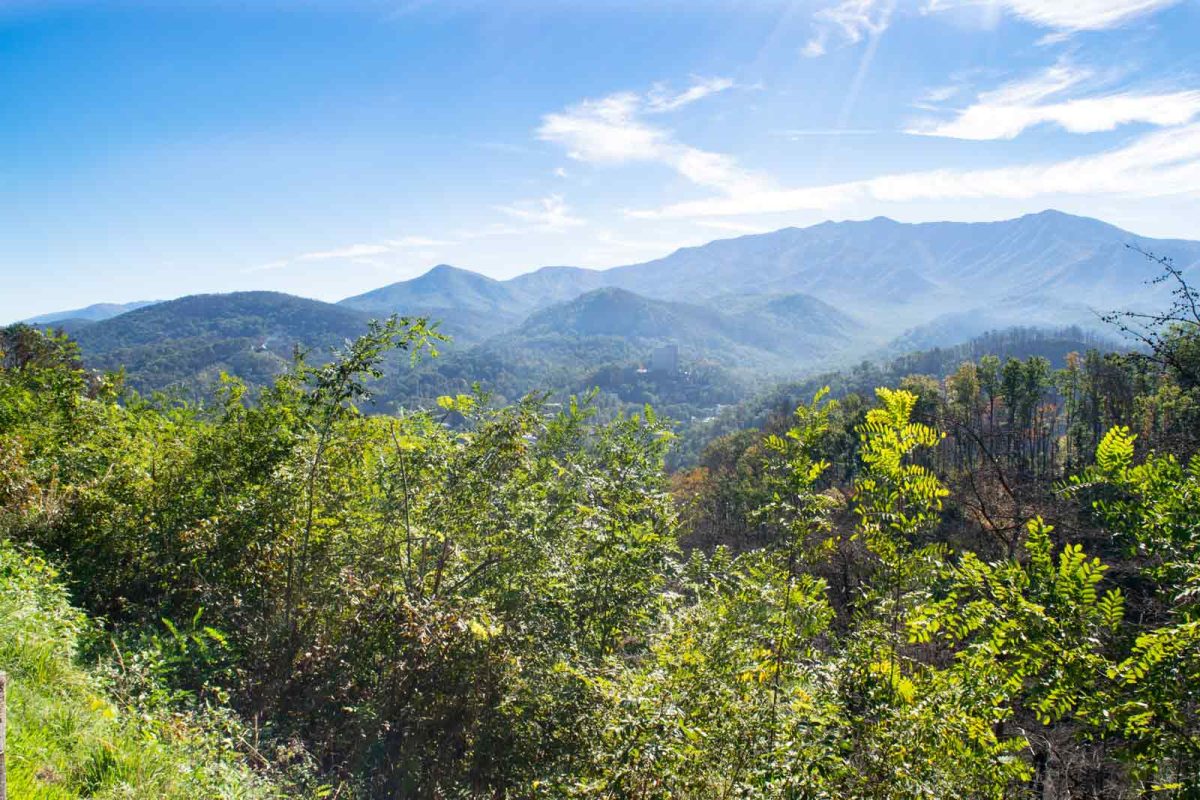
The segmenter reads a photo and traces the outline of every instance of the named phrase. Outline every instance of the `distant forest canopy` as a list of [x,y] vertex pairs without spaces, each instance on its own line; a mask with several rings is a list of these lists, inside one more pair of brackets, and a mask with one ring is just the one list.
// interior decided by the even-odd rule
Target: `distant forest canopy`
[[[1053,368],[1061,368],[1071,353],[1110,352],[1120,348],[1118,339],[1072,326],[1058,330],[1019,327],[989,332],[957,345],[910,353],[879,363],[867,359],[848,369],[817,374],[798,382],[773,384],[767,375],[755,376],[711,361],[683,359],[670,371],[648,369],[655,346],[670,339],[644,340],[633,346],[625,337],[592,337],[585,341],[544,330],[535,343],[501,344],[424,358],[413,366],[407,359],[391,358],[382,375],[369,381],[372,399],[364,408],[382,412],[434,407],[438,396],[485,392],[493,403],[502,405],[535,391],[546,391],[557,400],[596,391],[593,406],[606,414],[633,411],[650,404],[683,438],[668,455],[672,466],[693,464],[700,445],[720,432],[762,424],[770,417],[784,414],[822,385],[831,386],[836,397],[849,393],[869,394],[876,385],[894,385],[907,375],[928,375],[943,379],[963,362],[989,354],[1005,358],[1045,357]],[[126,377],[131,388],[152,391],[159,376],[188,372],[191,361],[211,357],[223,345],[213,344],[182,352],[146,344],[144,351],[153,354],[153,360],[144,360]],[[229,372],[254,387],[268,383],[288,362],[261,345],[247,347],[247,336],[226,343]],[[202,402],[220,385],[220,372],[186,384],[168,381],[167,397]],[[366,321],[349,315],[338,321],[338,331],[347,334]],[[267,342],[270,328],[254,316],[247,324],[259,329],[259,338]],[[280,317],[308,324],[285,303],[279,310]],[[112,359],[123,359],[130,349],[114,349]],[[123,367],[123,361],[100,361],[110,368]]]
[[[0,665],[10,674],[9,784],[20,797],[627,798],[1192,798],[1200,793],[1200,297],[1174,262],[1159,260],[1163,305],[1109,317],[1135,346],[1112,352],[1085,329],[1013,330],[778,387],[679,434],[646,402],[722,397],[728,367],[688,362],[671,374],[672,352],[582,366],[593,353],[621,353],[622,342],[591,315],[596,298],[636,312],[646,345],[660,346],[657,326],[695,323],[694,304],[656,303],[604,288],[528,316],[529,340],[549,335],[534,357],[576,369],[543,373],[553,390],[514,398],[450,391],[421,408],[378,409],[369,397],[443,340],[424,320],[371,322],[325,360],[257,340],[254,383],[224,375],[203,404],[128,391],[121,373],[95,371],[77,340],[26,324],[0,329]],[[216,343],[267,336],[292,322],[338,334],[361,318],[271,294],[272,317],[254,311],[264,298],[233,294],[211,299],[232,312],[209,320],[207,298],[152,305],[81,328],[147,360],[165,308],[179,316],[193,372],[232,358]],[[1017,221],[1030,236],[1076,221],[1041,215]],[[584,332],[554,341],[561,319]],[[568,395],[571,387],[604,386],[606,394]],[[879,219],[858,230],[906,231]],[[483,367],[485,349],[458,352]]]

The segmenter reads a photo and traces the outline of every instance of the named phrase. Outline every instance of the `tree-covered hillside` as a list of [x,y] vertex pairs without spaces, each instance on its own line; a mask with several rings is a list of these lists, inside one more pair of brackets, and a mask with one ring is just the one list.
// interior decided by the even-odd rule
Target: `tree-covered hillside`
[[579,341],[615,341],[626,348],[626,360],[657,345],[675,344],[686,357],[709,359],[734,369],[774,372],[797,363],[831,361],[855,339],[857,325],[849,317],[817,300],[801,296],[756,298],[752,301],[729,302],[727,312],[706,306],[652,300],[624,290],[608,288],[591,291],[573,300],[534,313],[516,332],[493,340],[492,347],[551,353],[564,346],[574,348]]
[[362,332],[369,317],[365,314],[337,306],[274,292],[246,292],[221,295],[197,295],[140,308],[80,329],[74,335],[91,367],[125,371],[130,385],[142,391],[182,389],[188,397],[215,387],[221,371],[231,372],[256,385],[267,383],[290,363],[295,347],[325,351]]

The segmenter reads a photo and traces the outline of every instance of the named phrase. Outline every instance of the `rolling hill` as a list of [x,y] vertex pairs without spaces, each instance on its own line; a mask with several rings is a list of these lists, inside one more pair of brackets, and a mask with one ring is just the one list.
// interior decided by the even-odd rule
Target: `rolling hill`
[[411,316],[426,316],[440,321],[440,330],[453,337],[457,345],[476,343],[519,324],[528,308],[505,283],[470,271],[443,264],[436,266],[417,278],[383,287],[340,301],[339,305],[379,316],[395,313]]
[[74,334],[88,364],[103,369],[125,368],[129,384],[140,391],[181,388],[191,391],[212,384],[223,370],[256,384],[264,382],[287,366],[295,346],[324,351],[364,332],[370,315],[339,306],[275,292],[243,292],[229,294],[196,295],[144,307],[84,327]]
[[748,299],[728,313],[703,305],[656,300],[611,287],[594,290],[568,301],[547,306],[531,314],[519,327],[470,348],[452,351],[413,370],[402,370],[386,379],[378,394],[395,402],[409,404],[431,396],[469,391],[474,383],[510,402],[533,390],[581,390],[590,376],[602,372],[612,378],[611,368],[627,371],[648,363],[655,348],[669,344],[678,347],[682,372],[721,384],[721,391],[737,393],[771,375],[787,374],[796,364],[833,365],[855,335],[859,323],[818,300],[795,296]]
[[[645,359],[652,348],[670,343],[679,347],[682,358],[692,361],[708,361],[732,368],[771,371],[785,369],[801,360],[814,363],[841,351],[858,336],[855,321],[820,301],[807,297],[770,298],[729,313],[708,306],[650,299],[626,290],[611,287],[590,291],[570,301],[550,306],[532,314],[517,330],[491,340],[486,346],[494,352],[535,353],[553,356],[569,351],[574,358],[589,361],[591,366],[609,361]],[[589,358],[589,348],[597,352]]]

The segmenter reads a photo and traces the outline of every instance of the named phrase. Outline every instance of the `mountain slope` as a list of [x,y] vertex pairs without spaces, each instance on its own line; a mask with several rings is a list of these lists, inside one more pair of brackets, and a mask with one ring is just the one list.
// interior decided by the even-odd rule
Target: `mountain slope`
[[195,295],[146,307],[81,328],[75,336],[89,365],[106,369],[126,368],[129,384],[140,390],[161,389],[176,385],[192,387],[212,383],[223,369],[256,384],[266,381],[286,366],[296,345],[308,349],[325,350],[366,331],[368,314],[326,303],[273,292],[242,292],[222,295]]
[[611,285],[607,271],[596,270],[565,266],[551,266],[538,269],[532,272],[519,275],[504,282],[513,292],[530,310],[570,300],[586,292]]
[[366,311],[405,312],[409,308],[453,308],[487,312],[513,303],[513,294],[504,283],[470,271],[443,264],[434,267],[417,278],[396,283],[340,301],[339,305]]
[[331,304],[266,292],[191,297],[141,308],[100,322],[69,321],[91,365],[112,368],[125,366],[135,388],[211,383],[223,368],[259,383],[283,368],[294,344],[322,349],[363,332],[368,318],[397,312],[443,320],[442,329],[458,341],[438,365],[407,372],[397,380],[393,397],[423,397],[436,386],[465,388],[478,379],[511,397],[538,386],[562,387],[604,366],[639,364],[660,344],[677,344],[685,362],[714,364],[754,379],[832,366],[885,349],[889,353],[946,346],[983,332],[1015,325],[1053,327],[1074,324],[1095,330],[1096,311],[1121,306],[1162,307],[1163,287],[1145,285],[1158,269],[1128,245],[1170,256],[1193,280],[1200,271],[1200,242],[1145,239],[1092,219],[1047,211],[1003,222],[906,224],[883,218],[791,228],[681,249],[659,260],[602,271],[552,266],[502,282],[443,264],[418,277]]
[[527,308],[507,284],[476,273],[442,264],[413,279],[396,283],[339,301],[338,305],[380,316],[386,316],[394,313],[409,316],[425,316],[439,321],[441,331],[451,336],[458,345],[475,343],[514,326],[521,321]]
[[791,228],[680,250],[662,259],[612,270],[612,282],[652,296],[670,296],[674,299],[709,298],[719,289],[741,285],[750,273],[760,291],[805,292],[845,308],[905,309],[919,312],[952,304],[967,309],[984,298],[1018,300],[1035,296],[1045,300],[1082,303],[1112,303],[1119,298],[1137,299],[1153,295],[1142,282],[1154,274],[1141,255],[1125,247],[1130,244],[1174,256],[1185,269],[1200,264],[1200,243],[1142,238],[1096,220],[1049,211],[1001,222],[905,224],[882,218],[861,222],[824,223],[803,229]]
[[645,358],[654,346],[674,343],[685,359],[710,361],[749,369],[779,369],[824,351],[826,356],[842,350],[856,336],[856,323],[847,316],[813,298],[796,297],[773,298],[726,313],[707,306],[650,299],[623,289],[609,287],[592,291],[534,313],[517,330],[488,342],[487,348],[549,353],[569,349],[577,359],[593,347],[592,367],[609,360]]

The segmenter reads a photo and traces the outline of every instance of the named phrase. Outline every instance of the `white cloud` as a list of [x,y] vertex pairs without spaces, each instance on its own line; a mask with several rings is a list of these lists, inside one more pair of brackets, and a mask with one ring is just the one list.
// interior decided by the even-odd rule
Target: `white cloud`
[[312,252],[299,255],[292,260],[296,261],[314,261],[350,259],[386,253],[392,249],[388,246],[381,244],[356,244],[332,250]]
[[1142,95],[1127,93],[1075,100],[1060,103],[1029,107],[1015,106],[972,106],[951,122],[924,129],[915,129],[910,132],[933,136],[980,140],[1012,139],[1028,128],[1041,123],[1055,123],[1071,133],[1088,133],[1112,130],[1127,123],[1140,122],[1161,126],[1172,126],[1188,122],[1200,112],[1200,91],[1185,91],[1176,93]]
[[671,138],[666,131],[647,125],[638,119],[642,101],[639,95],[627,91],[596,100],[586,100],[561,112],[545,115],[537,132],[540,139],[564,145],[571,159],[592,163],[618,163],[641,160],[655,160]]
[[537,201],[507,206],[498,206],[498,210],[516,219],[542,229],[559,230],[585,224],[584,220],[572,214],[563,197],[557,194],[552,194]]
[[1059,94],[1082,83],[1092,77],[1094,73],[1090,70],[1076,66],[1065,60],[1060,60],[1056,64],[1025,80],[1011,82],[997,89],[980,94],[979,103],[999,106],[1032,104]]
[[1180,0],[1007,0],[1003,3],[1014,14],[1042,26],[1066,30],[1096,30],[1116,27],[1130,20],[1176,4]]
[[248,268],[245,272],[256,272],[282,269],[293,264],[328,261],[349,261],[353,263],[375,266],[379,266],[380,262],[371,256],[379,256],[413,248],[435,248],[453,245],[452,241],[442,240],[420,236],[405,236],[399,238],[385,240],[379,243],[361,243],[328,250],[310,252],[287,258],[279,259]]
[[683,176],[697,185],[715,188],[731,194],[765,188],[766,184],[765,180],[744,170],[732,156],[702,150],[688,146],[680,146],[668,154],[667,162]]
[[962,91],[962,85],[950,84],[927,89],[923,94],[914,104],[918,107],[923,108],[937,108],[938,105],[951,99]]
[[1145,198],[1179,194],[1200,197],[1200,123],[1149,133],[1125,146],[1098,154],[1050,163],[977,170],[944,169],[894,174],[858,181],[761,192],[682,203],[655,210],[630,212],[631,216],[650,219],[715,217],[825,209],[857,203],[981,199],[1023,199],[1059,195],[1112,195],[1130,198]]
[[686,90],[676,94],[671,94],[667,88],[660,84],[655,85],[646,96],[646,109],[650,112],[660,113],[672,111],[702,99],[708,96],[735,87],[735,82],[730,78],[709,78],[699,80]]
[[631,92],[622,92],[598,99],[586,100],[562,111],[545,115],[537,132],[539,139],[564,146],[569,157],[582,162],[611,165],[640,162],[654,162],[666,165],[691,182],[730,194],[766,188],[765,180],[742,168],[732,156],[698,149],[678,141],[670,130],[647,123],[643,117],[677,108],[734,85],[729,79],[708,79],[677,95],[666,94],[660,87],[645,95]]
[[846,44],[855,44],[867,37],[881,34],[888,27],[896,0],[840,0],[834,4],[818,10],[813,17],[817,23],[817,30],[800,51],[807,57],[818,57],[826,52],[831,39],[836,37]]
[[827,32],[821,30],[802,47],[801,54],[809,58],[815,58],[824,55],[827,51],[826,43],[827,39]]
[[1200,114],[1200,91],[1180,91],[1156,93],[1123,92],[1047,101],[1087,81],[1093,72],[1061,62],[1027,79],[1010,83],[992,91],[981,93],[973,104],[961,110],[949,121],[926,122],[913,126],[908,133],[974,140],[1012,139],[1031,127],[1041,124],[1055,124],[1072,133],[1088,133],[1113,130],[1122,125],[1139,122],[1160,126],[1182,125]]
[[1039,26],[1067,32],[1116,28],[1138,17],[1144,16],[1177,4],[1181,0],[929,0],[925,10],[934,12],[956,7],[971,6],[1003,7],[1010,14]]

